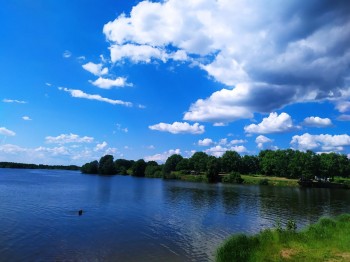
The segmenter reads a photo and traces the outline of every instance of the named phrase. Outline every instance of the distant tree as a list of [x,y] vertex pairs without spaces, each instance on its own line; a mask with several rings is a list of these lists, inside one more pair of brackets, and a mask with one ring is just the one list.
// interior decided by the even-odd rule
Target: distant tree
[[241,164],[240,173],[245,174],[256,174],[260,172],[259,164],[259,160],[257,156],[250,155],[246,155],[241,158]]
[[98,168],[99,164],[97,160],[84,164],[81,168],[81,172],[87,174],[98,174],[99,172]]
[[220,160],[213,156],[210,156],[207,162],[207,173],[206,175],[209,183],[217,182],[218,180],[218,176],[221,168],[220,164]]
[[145,171],[145,177],[149,177],[151,178],[158,177],[158,178],[162,177],[162,172],[161,174],[162,168],[162,167],[158,165],[157,166],[153,165],[147,165]]
[[135,176],[140,177],[144,177],[145,175],[145,170],[147,165],[145,161],[142,159],[137,160],[133,165],[132,168],[132,175]]
[[232,172],[228,175],[226,175],[222,178],[222,182],[225,183],[241,184],[245,181],[244,180],[238,172]]
[[159,164],[155,161],[148,161],[147,164],[147,166],[159,166]]
[[188,158],[183,158],[176,166],[176,171],[187,171],[191,169],[190,166],[190,162]]
[[221,158],[221,165],[222,171],[227,173],[234,172],[239,172],[241,168],[241,156],[235,151],[226,151]]
[[190,166],[192,168],[196,171],[199,172],[206,172],[207,168],[207,163],[209,159],[209,157],[206,153],[202,152],[195,152],[189,160]]
[[116,159],[114,163],[117,175],[118,174],[127,175],[127,170],[131,168],[134,162],[133,160],[120,159]]
[[111,175],[116,174],[116,171],[112,155],[106,155],[102,157],[101,158],[99,162],[99,173],[105,175]]
[[167,159],[163,167],[163,175],[165,176],[170,174],[171,172],[176,170],[176,168],[177,164],[184,158],[180,155],[178,154],[174,154],[167,158]]

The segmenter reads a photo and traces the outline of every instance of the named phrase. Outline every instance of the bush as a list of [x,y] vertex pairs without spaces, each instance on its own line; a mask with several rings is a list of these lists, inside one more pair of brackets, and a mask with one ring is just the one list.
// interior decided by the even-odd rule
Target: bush
[[223,183],[230,183],[241,184],[245,181],[244,180],[239,173],[235,172],[234,172],[230,173],[230,174],[223,177],[222,180]]
[[268,185],[269,184],[269,180],[267,179],[262,179],[259,181],[259,185]]
[[292,231],[295,232],[297,228],[297,225],[295,221],[291,219],[290,219],[287,221],[286,228],[288,231]]

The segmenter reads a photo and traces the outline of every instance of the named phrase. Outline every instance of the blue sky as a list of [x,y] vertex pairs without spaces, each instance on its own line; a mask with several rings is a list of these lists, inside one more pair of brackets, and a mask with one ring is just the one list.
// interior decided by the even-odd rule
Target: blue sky
[[0,86],[1,90],[0,105],[0,161],[53,164],[80,164],[97,159],[106,154],[112,154],[115,158],[155,160],[161,162],[175,152],[189,158],[196,150],[220,157],[226,150],[234,150],[242,154],[258,154],[261,149],[285,149],[289,148],[319,152],[337,152],[350,155],[349,123],[350,119],[350,4],[346,1],[287,1],[191,0],[145,1],[103,0],[97,1],[13,0],[0,3],[0,51],[1,63]]

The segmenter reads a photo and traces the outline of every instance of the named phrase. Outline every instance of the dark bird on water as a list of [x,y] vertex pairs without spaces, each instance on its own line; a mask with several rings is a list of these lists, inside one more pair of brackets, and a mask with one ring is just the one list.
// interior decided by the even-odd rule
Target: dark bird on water
[[83,214],[83,210],[79,210],[78,213],[79,217],[80,216]]

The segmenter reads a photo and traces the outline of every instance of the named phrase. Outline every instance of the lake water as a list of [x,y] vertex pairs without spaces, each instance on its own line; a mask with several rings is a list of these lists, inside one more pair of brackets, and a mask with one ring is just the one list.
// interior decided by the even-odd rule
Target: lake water
[[[208,184],[119,176],[105,177],[86,175],[71,171],[0,169],[0,261],[195,261],[212,261],[218,245],[231,234],[240,232],[252,234],[265,228],[274,226],[278,219],[285,223],[288,219],[294,219],[301,228],[317,220],[321,216],[333,216],[350,211],[350,191],[342,190],[285,188],[280,187]],[[84,210],[83,216],[77,215],[80,209]]]

